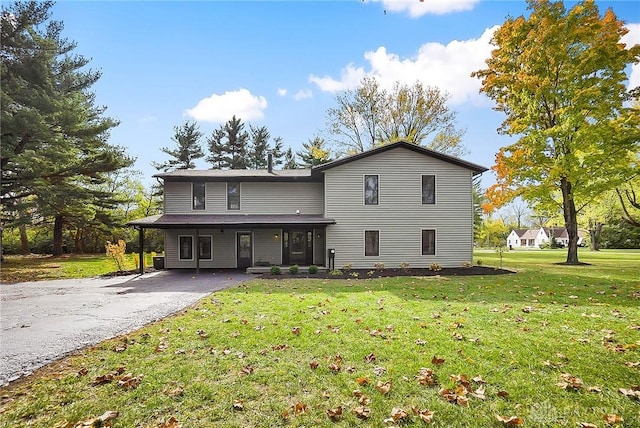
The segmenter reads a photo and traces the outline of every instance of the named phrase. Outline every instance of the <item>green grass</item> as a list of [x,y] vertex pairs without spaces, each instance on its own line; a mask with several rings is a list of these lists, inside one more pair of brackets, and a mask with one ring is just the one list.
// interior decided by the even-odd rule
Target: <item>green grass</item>
[[[503,264],[519,271],[514,275],[438,278],[396,278],[369,280],[255,280],[215,294],[177,315],[121,338],[110,340],[51,366],[27,380],[2,389],[1,427],[42,426],[71,426],[114,409],[120,412],[113,427],[154,427],[174,416],[183,427],[362,426],[385,426],[393,408],[403,408],[410,416],[404,426],[423,426],[411,408],[434,411],[433,427],[500,427],[495,415],[521,417],[527,427],[575,427],[582,421],[605,427],[604,414],[617,414],[625,420],[617,426],[640,427],[640,403],[617,391],[640,384],[640,368],[629,364],[640,362],[640,252],[581,253],[590,266],[558,266],[553,263],[563,261],[563,252],[541,251],[505,253]],[[448,402],[441,397],[438,390],[456,386],[450,375],[481,376],[486,383],[485,400],[469,396],[467,408]],[[118,368],[143,379],[135,389],[125,390],[114,382],[93,386],[94,379]],[[352,410],[360,405],[352,391],[359,390],[370,399],[370,419],[359,420]],[[584,387],[574,392],[557,386],[564,372],[582,379]],[[434,369],[437,386],[422,386],[415,378],[422,367]],[[325,411],[342,405],[344,413],[338,422],[331,422]],[[374,387],[377,381],[392,381],[391,391],[385,396]],[[477,254],[487,266],[497,260],[492,252]],[[307,411],[296,416],[290,407],[303,402]],[[434,355],[445,360],[440,366],[431,362]],[[329,367],[340,362],[341,371],[335,372]],[[359,385],[358,378],[368,378],[369,385]],[[242,403],[243,410],[234,409],[234,400]],[[384,374],[375,374],[375,367],[384,367]],[[310,360],[319,363],[315,370],[309,366]],[[587,387],[598,387],[601,392],[590,392]],[[470,390],[480,385],[470,380]],[[375,361],[366,361],[374,353]]]
[[[0,280],[5,283],[12,282],[34,281],[56,279],[83,278],[93,277],[110,273],[117,271],[116,264],[103,254],[91,254],[89,255],[66,255],[58,257],[48,256],[5,256],[5,260],[1,264],[1,271]],[[126,254],[124,270],[136,269],[132,254]],[[151,254],[145,254],[145,266],[152,266]]]

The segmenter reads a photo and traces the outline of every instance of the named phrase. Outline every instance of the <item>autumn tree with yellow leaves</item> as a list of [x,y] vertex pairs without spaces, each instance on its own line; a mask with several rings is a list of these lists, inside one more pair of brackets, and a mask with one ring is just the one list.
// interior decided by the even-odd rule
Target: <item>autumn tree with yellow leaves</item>
[[493,35],[494,49],[485,69],[472,73],[483,81],[481,90],[496,102],[495,110],[505,112],[506,118],[499,129],[500,133],[520,137],[516,142],[500,149],[496,156],[496,163],[492,168],[497,177],[497,182],[486,191],[492,205],[500,206],[518,196],[544,209],[562,211],[569,238],[566,264],[578,264],[578,213],[596,197],[624,182],[638,166],[638,156],[640,140],[640,112],[626,103],[633,95],[627,92],[625,67],[640,60],[640,45],[627,46],[620,40],[628,31],[610,8],[601,17],[598,8],[591,0],[578,3],[568,11],[562,3],[543,0],[528,0],[529,17],[509,18]]

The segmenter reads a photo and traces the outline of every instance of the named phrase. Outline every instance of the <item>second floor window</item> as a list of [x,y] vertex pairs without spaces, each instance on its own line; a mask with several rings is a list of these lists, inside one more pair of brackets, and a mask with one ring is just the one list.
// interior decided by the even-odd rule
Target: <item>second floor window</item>
[[379,177],[378,175],[364,175],[364,205],[378,205],[378,201],[379,187],[378,185]]
[[422,204],[435,204],[436,199],[435,186],[435,175],[422,175]]
[[192,210],[205,210],[205,195],[206,183],[202,182],[193,182],[192,185],[192,191],[193,201]]
[[227,185],[227,210],[240,210],[240,183],[236,182],[228,182]]

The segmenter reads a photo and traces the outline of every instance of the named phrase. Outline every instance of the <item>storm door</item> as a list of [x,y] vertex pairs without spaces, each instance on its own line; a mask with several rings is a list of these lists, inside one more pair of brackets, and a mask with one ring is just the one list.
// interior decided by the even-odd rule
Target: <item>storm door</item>
[[237,235],[237,268],[246,268],[252,266],[252,240],[250,232],[238,232]]
[[310,265],[312,262],[312,252],[313,236],[311,231],[301,230],[292,230],[288,232],[288,242],[285,248],[288,248],[288,259],[289,264],[306,265]]

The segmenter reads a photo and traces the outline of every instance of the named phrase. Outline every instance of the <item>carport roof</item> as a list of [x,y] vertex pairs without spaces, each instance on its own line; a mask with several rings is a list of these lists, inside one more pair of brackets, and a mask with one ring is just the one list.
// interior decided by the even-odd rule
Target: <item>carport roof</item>
[[222,228],[245,227],[294,226],[324,226],[336,223],[334,219],[328,218],[321,215],[311,214],[290,214],[270,215],[258,214],[254,215],[250,214],[223,215],[207,214],[160,214],[128,222],[127,225],[145,228],[156,228],[158,229],[206,227]]

